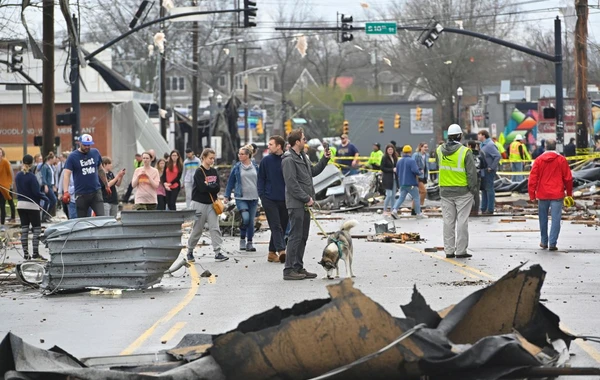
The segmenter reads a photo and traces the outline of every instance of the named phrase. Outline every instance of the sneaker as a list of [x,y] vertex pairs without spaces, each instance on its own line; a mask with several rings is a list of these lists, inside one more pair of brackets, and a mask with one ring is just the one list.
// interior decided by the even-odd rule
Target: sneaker
[[556,251],[558,250],[557,246],[550,246],[549,249],[549,251]]
[[279,262],[281,263],[285,263],[286,259],[286,251],[280,251],[279,254]]
[[293,270],[287,273],[284,273],[283,278],[285,280],[302,280],[306,278],[306,275],[299,273],[296,271]]
[[248,241],[246,244],[245,249],[246,251],[251,252],[256,252],[256,248],[253,245],[252,241]]
[[420,219],[427,219],[428,217],[428,216],[422,213],[419,214],[415,216],[417,217],[415,218]]
[[270,262],[278,262],[279,260],[279,258],[276,252],[272,251],[269,251],[267,261]]
[[301,269],[297,272],[306,276],[304,277],[307,279],[309,279],[316,278],[318,274],[309,272],[304,268]]
[[467,253],[462,253],[464,254],[459,254],[454,257],[458,258],[471,258],[472,256],[471,254]]
[[392,210],[390,214],[393,219],[397,219],[398,217],[397,210]]
[[545,249],[549,248],[548,247],[548,245],[546,244],[541,243],[539,244],[540,248]]
[[194,257],[193,252],[188,252],[187,255],[187,261],[190,263],[195,262],[195,258]]
[[0,226],[0,231],[3,232],[6,230],[5,226],[3,225]]
[[240,240],[239,246],[239,250],[242,251],[246,250],[248,248],[246,248],[247,246],[245,238],[244,240]]
[[228,257],[224,255],[220,252],[219,252],[215,254],[215,261],[224,261],[229,260],[229,257]]
[[416,216],[417,215],[415,210],[413,209],[411,209],[411,216]]
[[446,258],[451,259],[449,258],[454,258],[456,257],[454,253],[450,254],[446,254],[446,256],[445,254]]

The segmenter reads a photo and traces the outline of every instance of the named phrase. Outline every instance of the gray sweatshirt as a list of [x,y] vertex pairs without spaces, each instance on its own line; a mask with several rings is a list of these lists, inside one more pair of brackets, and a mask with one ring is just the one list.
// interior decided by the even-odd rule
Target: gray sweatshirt
[[[460,187],[456,186],[450,187],[440,187],[440,196],[444,198],[450,198],[464,195],[470,192],[471,193],[478,196],[479,191],[478,184],[477,168],[476,167],[471,150],[467,148],[467,152],[465,158],[465,168],[467,176],[467,187]],[[442,155],[452,155],[463,145],[457,142],[449,141],[447,143],[443,144],[441,149]],[[441,158],[438,154],[437,162],[439,168]]]

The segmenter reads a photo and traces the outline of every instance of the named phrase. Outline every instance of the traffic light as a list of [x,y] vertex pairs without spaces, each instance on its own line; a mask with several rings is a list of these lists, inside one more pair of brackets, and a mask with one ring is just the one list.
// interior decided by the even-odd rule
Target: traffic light
[[431,20],[428,25],[426,30],[422,32],[419,38],[420,43],[430,49],[434,44],[435,40],[439,39],[439,36],[443,30],[443,26],[436,21],[435,20]]
[[285,131],[286,135],[292,132],[292,123],[291,119],[289,119],[284,123]]
[[264,132],[263,126],[262,123],[262,119],[258,119],[256,126],[256,130],[257,134],[261,134],[261,136]]
[[400,114],[396,113],[394,121],[394,127],[395,129],[399,129],[401,125],[401,118]]
[[10,66],[9,68],[11,72],[17,72],[22,70],[23,56],[22,57],[23,51],[23,47],[20,45],[12,45],[10,51],[11,57]]
[[348,121],[344,121],[343,126],[343,134],[344,134],[348,135],[349,133],[349,125]]
[[383,119],[379,119],[379,124],[378,122],[379,129],[379,133],[384,133],[384,121]]
[[352,23],[353,21],[353,17],[342,14],[341,17],[341,28],[342,30],[340,42],[342,43],[345,42],[349,42],[353,40],[353,35],[351,32],[353,29]]
[[244,26],[245,28],[252,27],[256,27],[257,25],[254,19],[257,15],[257,8],[255,8],[257,4],[255,1],[245,0],[244,1]]
[[422,108],[419,106],[417,106],[416,111],[416,121],[421,121],[422,119]]

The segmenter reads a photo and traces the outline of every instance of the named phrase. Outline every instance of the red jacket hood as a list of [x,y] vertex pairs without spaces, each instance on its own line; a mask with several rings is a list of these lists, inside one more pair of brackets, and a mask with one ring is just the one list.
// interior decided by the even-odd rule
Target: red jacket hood
[[536,160],[544,161],[550,163],[558,158],[559,157],[563,157],[555,151],[545,151],[544,153],[536,158]]

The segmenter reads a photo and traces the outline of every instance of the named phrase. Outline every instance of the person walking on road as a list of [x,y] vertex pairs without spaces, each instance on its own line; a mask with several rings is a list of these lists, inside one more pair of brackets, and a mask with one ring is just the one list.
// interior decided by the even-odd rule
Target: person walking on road
[[213,207],[213,200],[217,199],[220,188],[220,181],[217,170],[213,167],[215,159],[215,150],[206,147],[201,154],[201,164],[199,168],[195,173],[193,186],[192,199],[190,206],[195,212],[195,221],[187,245],[188,252],[187,257],[188,262],[194,262],[194,249],[200,238],[204,229],[204,226],[207,222],[209,230],[216,261],[225,261],[230,258],[224,255],[222,249],[222,237],[219,225],[218,216]]
[[96,149],[90,147],[94,144],[92,136],[88,134],[83,134],[80,138],[80,145],[78,149],[70,153],[65,164],[63,183],[63,194],[62,199],[63,203],[69,203],[70,197],[68,190],[70,175],[73,173],[78,218],[87,217],[90,206],[97,216],[104,216],[104,207],[101,189],[101,186],[108,187],[106,190],[110,195],[111,191],[102,165],[102,158],[100,152]]
[[258,203],[258,198],[259,194],[257,188],[258,166],[251,160],[253,152],[252,146],[248,145],[239,149],[238,156],[239,161],[234,166],[229,176],[224,196],[229,203],[231,196],[231,192],[234,191],[236,206],[242,217],[242,223],[240,227],[240,238],[239,247],[240,251],[256,252],[256,248],[253,245],[254,225]]
[[152,157],[149,152],[142,153],[142,158],[144,165],[140,168],[136,169],[133,175],[132,186],[136,189],[134,210],[156,210],[158,201],[157,198],[157,189],[160,184],[160,176],[157,169],[151,166]]
[[182,188],[185,191],[186,207],[189,210],[192,197],[193,185],[194,176],[196,171],[200,165],[200,159],[197,157],[192,149],[188,148],[186,151],[186,158],[183,164],[183,171],[182,175],[183,181]]
[[11,215],[9,221],[14,222],[15,220],[15,206],[10,191],[13,185],[13,173],[10,162],[5,157],[4,149],[0,148],[0,209],[1,225],[0,229],[4,229],[4,227],[6,216],[5,202],[9,203]]
[[412,149],[410,145],[405,145],[402,150],[403,154],[402,158],[397,162],[396,169],[398,184],[400,191],[400,195],[398,199],[395,203],[391,212],[391,215],[395,220],[398,216],[398,210],[406,198],[409,193],[414,201],[414,208],[417,219],[428,218],[421,211],[418,182],[418,177],[423,174],[422,170],[419,170],[415,161],[411,156],[412,152]]
[[[521,134],[517,134],[515,140],[510,144],[509,151],[509,160],[522,161],[520,162],[512,162],[512,172],[523,172],[524,168],[524,160],[531,160],[531,156],[530,156],[526,146],[523,142],[525,139]],[[512,182],[519,182],[523,181],[524,177],[522,174],[512,175]]]
[[177,198],[179,194],[181,185],[180,180],[182,175],[183,167],[181,157],[178,150],[172,150],[170,154],[164,171],[161,177],[161,181],[166,191],[166,202],[168,210],[176,211],[176,206]]
[[493,141],[490,138],[488,130],[481,130],[478,134],[478,139],[481,143],[481,151],[486,164],[482,163],[482,174],[481,172],[482,180],[481,211],[482,215],[493,215],[495,206],[495,190],[494,183],[499,164],[501,157],[501,155]]
[[[428,144],[424,142],[420,142],[418,146],[417,150],[412,156],[416,163],[418,168],[422,172],[418,176],[417,180],[418,182],[419,197],[421,210],[423,208],[427,193],[426,185],[429,174],[428,165]],[[413,202],[413,211],[415,210],[414,201]]]
[[264,209],[271,233],[269,243],[268,262],[278,262],[285,263],[286,255],[285,230],[288,224],[288,212],[286,208],[285,197],[285,183],[282,169],[283,149],[285,145],[285,141],[282,136],[275,135],[270,137],[268,144],[269,155],[266,156],[261,160],[258,172],[257,189]]
[[313,178],[324,170],[330,157],[330,151],[326,150],[323,156],[315,166],[311,165],[309,159],[303,151],[303,146],[306,140],[302,129],[296,129],[289,134],[288,141],[291,147],[283,156],[282,167],[286,189],[286,202],[291,226],[283,275],[283,280],[301,280],[307,278],[317,278],[316,274],[307,271],[304,267],[303,259],[310,228],[310,212],[308,208],[313,206],[315,195],[313,183]]
[[446,258],[466,258],[473,257],[467,251],[469,239],[468,221],[474,200],[474,196],[478,195],[478,187],[477,171],[471,151],[460,143],[462,136],[462,131],[459,125],[453,124],[448,127],[448,141],[437,148],[437,156],[439,171],[439,181],[443,222],[444,249]]
[[385,190],[385,198],[383,208],[383,213],[385,214],[391,212],[395,199],[395,195],[397,191],[397,184],[396,165],[398,161],[398,157],[395,146],[390,143],[385,147],[385,155],[382,159],[381,163],[382,177],[382,185]]
[[[541,236],[540,248],[547,248],[551,251],[557,251],[557,241],[560,233],[563,202],[566,195],[572,203],[573,183],[572,173],[566,158],[556,152],[556,141],[549,138],[546,142],[546,151],[534,161],[530,175],[528,185],[528,192],[531,201],[537,201],[538,205],[539,221]],[[550,233],[548,236],[548,219],[549,211],[552,218]]]
[[[38,181],[32,172],[33,158],[31,155],[25,155],[22,160],[23,163],[21,171],[16,175],[15,180],[17,199],[17,209],[20,217],[21,229],[21,242],[25,260],[33,259],[42,260],[47,260],[39,254],[39,238],[41,231],[41,221],[40,208],[41,200],[49,201],[47,197],[41,190]],[[30,225],[33,231],[32,248],[33,255],[29,256],[28,234],[29,236]]]

